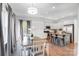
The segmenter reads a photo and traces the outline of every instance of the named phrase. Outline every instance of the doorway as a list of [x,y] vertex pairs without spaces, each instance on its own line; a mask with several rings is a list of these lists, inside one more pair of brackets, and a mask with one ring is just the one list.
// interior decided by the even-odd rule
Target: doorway
[[[31,26],[30,21],[22,20],[20,20],[20,31],[21,39],[21,43],[23,46],[26,45],[30,45],[31,44],[30,40],[31,42],[30,38],[31,34],[30,28],[31,30]],[[23,47],[26,53],[24,54],[23,51],[21,55],[27,55],[29,56],[30,54],[30,49],[25,49],[27,48]]]

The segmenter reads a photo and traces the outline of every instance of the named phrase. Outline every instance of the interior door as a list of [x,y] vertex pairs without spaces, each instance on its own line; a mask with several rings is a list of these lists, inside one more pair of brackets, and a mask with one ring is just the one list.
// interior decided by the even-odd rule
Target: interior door
[[74,24],[69,24],[64,26],[64,30],[68,33],[70,33],[71,37],[70,35],[70,43],[74,43]]

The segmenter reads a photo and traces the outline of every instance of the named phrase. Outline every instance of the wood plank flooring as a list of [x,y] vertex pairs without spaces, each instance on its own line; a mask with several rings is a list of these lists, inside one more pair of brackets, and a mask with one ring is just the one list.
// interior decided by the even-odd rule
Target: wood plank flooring
[[74,56],[74,44],[72,43],[73,44],[69,44],[66,46],[62,47],[55,45],[51,43],[48,43],[48,47],[46,49],[47,55],[50,56]]

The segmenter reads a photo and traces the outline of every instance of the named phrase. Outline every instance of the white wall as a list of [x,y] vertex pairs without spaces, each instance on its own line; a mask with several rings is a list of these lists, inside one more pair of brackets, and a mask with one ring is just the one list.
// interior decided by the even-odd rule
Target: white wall
[[31,30],[35,37],[36,36],[41,38],[45,38],[46,36],[44,32],[45,25],[46,26],[52,26],[52,24],[53,24],[51,20],[42,18],[37,17],[39,18],[31,18],[32,22],[31,20]]
[[78,31],[77,35],[78,43],[78,47],[77,52],[79,56],[79,35],[78,37],[79,33],[79,6],[78,8],[78,12],[77,16],[78,14],[77,26],[77,33]]
[[31,30],[34,35],[35,36],[39,37],[43,37],[44,33],[43,30],[44,32],[44,22],[39,20],[35,21],[34,19],[34,21],[32,20],[31,26]]

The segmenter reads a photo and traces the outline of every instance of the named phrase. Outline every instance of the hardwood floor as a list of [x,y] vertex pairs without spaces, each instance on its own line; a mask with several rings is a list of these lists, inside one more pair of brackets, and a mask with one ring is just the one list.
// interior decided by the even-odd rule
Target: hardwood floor
[[51,43],[48,43],[48,45],[46,49],[47,55],[50,56],[74,56],[74,44],[73,43],[71,44],[66,45],[68,46],[62,47],[58,46]]

